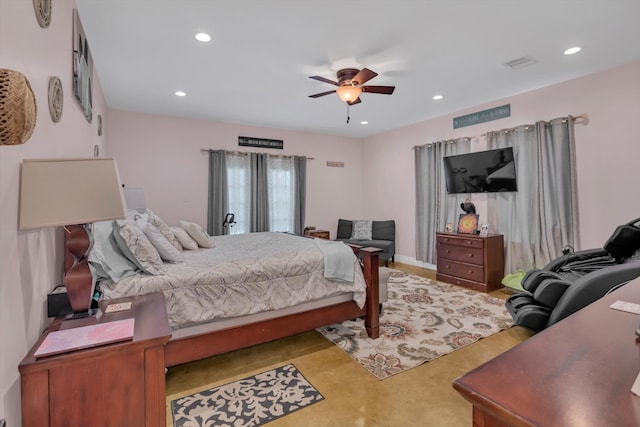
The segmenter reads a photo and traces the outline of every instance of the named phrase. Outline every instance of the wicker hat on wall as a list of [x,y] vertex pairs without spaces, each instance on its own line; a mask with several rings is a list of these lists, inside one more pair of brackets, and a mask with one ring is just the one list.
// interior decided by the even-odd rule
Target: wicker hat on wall
[[12,145],[23,144],[29,139],[33,132],[36,124],[37,111],[36,100],[34,94],[27,78],[21,73],[13,70],[5,69],[0,69],[0,145]]

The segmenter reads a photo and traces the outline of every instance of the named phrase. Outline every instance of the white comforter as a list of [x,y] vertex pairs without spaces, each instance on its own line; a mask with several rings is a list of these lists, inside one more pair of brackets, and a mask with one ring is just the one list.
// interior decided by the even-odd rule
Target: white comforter
[[105,299],[163,291],[167,303],[170,325],[175,329],[218,319],[235,317],[288,307],[315,300],[346,293],[353,293],[353,300],[362,308],[366,298],[364,277],[354,255],[355,280],[351,283],[324,279],[323,255],[312,239],[281,233],[253,233],[249,234],[214,237],[215,248],[183,252],[185,262],[174,264],[164,263],[163,274],[155,276],[140,274],[122,279],[116,283],[109,280],[99,283]]

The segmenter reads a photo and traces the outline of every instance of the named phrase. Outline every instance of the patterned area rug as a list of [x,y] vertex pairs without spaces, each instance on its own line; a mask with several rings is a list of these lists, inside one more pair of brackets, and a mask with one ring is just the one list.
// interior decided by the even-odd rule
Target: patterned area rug
[[252,427],[261,425],[325,399],[304,377],[293,364],[284,366],[237,381],[171,401],[171,407],[175,427],[202,427],[206,426]]
[[427,362],[512,326],[513,322],[505,308],[504,301],[478,292],[397,271],[392,269],[388,284],[388,300],[383,306],[383,313],[380,319],[380,337],[375,340],[367,338],[363,320],[347,321],[318,329],[320,333],[338,346],[379,379],[384,379]]

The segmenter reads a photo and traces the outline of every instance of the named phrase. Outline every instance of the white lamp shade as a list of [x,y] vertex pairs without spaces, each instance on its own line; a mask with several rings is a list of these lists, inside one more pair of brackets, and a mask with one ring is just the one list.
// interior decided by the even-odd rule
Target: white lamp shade
[[89,158],[26,159],[22,163],[18,229],[29,229],[63,225],[84,224],[113,219],[125,218],[125,204],[116,163],[114,158],[107,157]]

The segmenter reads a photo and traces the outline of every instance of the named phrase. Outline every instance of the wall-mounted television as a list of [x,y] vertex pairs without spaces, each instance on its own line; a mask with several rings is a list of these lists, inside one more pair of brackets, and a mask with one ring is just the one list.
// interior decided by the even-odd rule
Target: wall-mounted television
[[516,172],[514,156],[512,147],[476,152],[458,155],[443,157],[444,172],[447,192],[451,194],[462,193],[481,193],[494,192],[517,191]]

